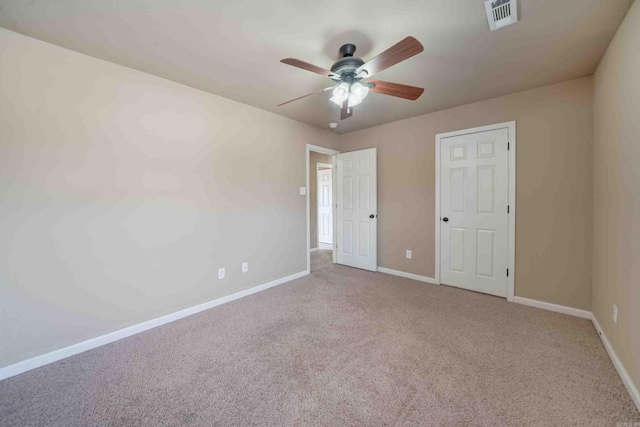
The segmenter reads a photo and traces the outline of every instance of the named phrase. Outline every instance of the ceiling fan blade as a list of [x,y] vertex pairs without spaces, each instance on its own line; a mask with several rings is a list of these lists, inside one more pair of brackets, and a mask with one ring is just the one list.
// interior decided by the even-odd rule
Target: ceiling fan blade
[[356,72],[360,77],[367,78],[415,55],[423,51],[424,47],[418,40],[413,37],[409,36],[359,67]]
[[282,63],[313,72],[320,75],[331,78],[335,74],[328,70],[314,65],[294,58],[287,58],[280,61]]
[[375,86],[369,91],[378,93],[402,98],[410,100],[415,100],[419,98],[425,89],[417,87],[371,79],[366,82],[375,84]]
[[309,96],[328,91],[334,88],[336,86],[330,86],[332,87],[325,88],[321,90],[316,91],[302,96],[288,101],[282,103],[277,105],[278,107],[284,105],[298,100]]
[[346,119],[352,116],[353,112],[353,107],[349,107],[347,101],[344,101],[341,108],[340,119],[342,120]]

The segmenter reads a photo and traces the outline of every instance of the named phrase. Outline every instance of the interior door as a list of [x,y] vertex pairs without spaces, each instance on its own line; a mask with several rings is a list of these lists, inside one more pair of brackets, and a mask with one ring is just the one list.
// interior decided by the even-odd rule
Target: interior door
[[440,224],[441,245],[440,250],[440,273],[441,283],[494,295],[506,297],[508,284],[507,274],[508,258],[508,214],[509,192],[508,128],[500,129],[445,138],[441,139],[440,156],[441,213]]
[[338,154],[337,159],[337,249],[337,263],[349,266],[373,271],[377,271],[377,187],[376,148]]
[[333,172],[331,168],[326,168],[317,171],[317,180],[318,184],[317,193],[318,199],[317,203],[318,209],[318,240],[320,243],[333,244],[332,197],[332,176]]

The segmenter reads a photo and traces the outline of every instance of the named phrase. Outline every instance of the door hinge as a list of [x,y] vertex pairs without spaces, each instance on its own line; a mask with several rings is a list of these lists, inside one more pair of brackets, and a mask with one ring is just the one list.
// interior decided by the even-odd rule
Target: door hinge
[[508,144],[508,150],[510,150],[510,143],[508,142],[507,146]]
[[507,213],[510,213],[510,207],[508,204],[507,209]]
[[509,269],[507,269],[506,272],[507,277],[509,277]]

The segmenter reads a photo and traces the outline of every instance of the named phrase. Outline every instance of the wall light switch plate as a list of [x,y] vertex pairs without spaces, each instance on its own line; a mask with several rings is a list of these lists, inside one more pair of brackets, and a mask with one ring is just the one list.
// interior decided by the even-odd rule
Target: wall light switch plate
[[220,279],[224,279],[225,277],[225,268],[219,268],[218,271],[218,278]]
[[243,263],[242,264],[242,273],[244,273],[248,272],[249,266],[248,268],[248,264],[249,263],[245,262]]
[[616,325],[617,323],[618,313],[618,309],[617,305],[614,304],[613,307],[613,311],[612,315],[613,321]]
[[306,189],[306,187],[300,187],[300,195],[305,196],[307,194]]
[[412,251],[410,250],[406,250],[406,258],[408,259],[412,259]]

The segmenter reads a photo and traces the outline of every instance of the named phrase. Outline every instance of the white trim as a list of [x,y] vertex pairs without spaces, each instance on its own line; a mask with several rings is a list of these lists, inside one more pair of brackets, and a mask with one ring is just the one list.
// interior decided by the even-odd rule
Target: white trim
[[566,306],[535,300],[517,296],[513,297],[513,302],[524,305],[537,308],[569,315],[586,319],[591,319],[593,314],[589,311]]
[[441,284],[440,275],[440,241],[441,239],[440,234],[441,220],[440,191],[440,148],[441,144],[439,135],[436,135],[435,150],[435,191],[435,265],[434,278],[437,284]]
[[307,150],[308,151],[312,151],[317,152],[323,154],[332,155],[339,154],[340,152],[336,150],[324,147],[314,145],[310,144],[306,144]]
[[640,412],[640,391],[634,383],[605,334],[594,314],[589,311],[540,301],[516,296],[513,302],[541,309],[565,314],[591,320],[596,330],[600,337],[604,347],[610,359],[627,390],[636,407]]
[[623,383],[626,387],[630,395],[638,410],[640,411],[640,393],[615,351],[613,347],[610,343],[594,314],[591,319],[595,328],[598,333],[607,352]]
[[151,329],[186,317],[209,309],[256,293],[308,275],[307,270],[285,277],[217,299],[172,313],[134,325],[103,335],[96,337],[38,356],[16,363],[0,369],[0,380],[2,380],[63,359],[113,342]]
[[333,216],[332,220],[333,232],[333,238],[332,261],[335,265],[337,262],[337,191],[337,158],[337,154],[333,156],[332,181],[332,200]]
[[378,266],[377,269],[378,272],[384,273],[397,276],[411,279],[427,283],[433,284],[437,284],[434,278],[429,277],[401,271],[391,269]]
[[441,209],[440,202],[440,148],[441,140],[444,138],[507,128],[508,132],[508,141],[510,145],[509,154],[509,203],[510,211],[508,217],[508,260],[509,276],[507,280],[507,300],[514,302],[515,276],[515,232],[516,210],[516,121],[510,121],[491,125],[437,134],[435,143],[436,157],[436,177],[435,238],[435,280],[436,284],[440,284],[440,224]]
[[318,247],[314,247],[316,248],[312,248],[308,251],[312,253],[317,251],[319,250]]
[[[336,193],[336,170],[335,166],[336,162],[336,155],[340,153],[339,151],[306,143],[306,190],[306,223],[307,231],[306,248],[309,248],[310,244],[310,195],[309,186],[310,180],[309,176],[310,162],[310,152],[312,151],[333,156],[332,162],[333,176],[333,189],[332,189],[334,196]],[[336,253],[335,248],[336,240],[336,235],[335,220],[334,222],[334,236],[333,240],[334,244],[333,257],[333,262],[336,263]],[[311,251],[307,250],[307,273],[310,273],[311,265],[311,256],[310,258]],[[334,203],[334,208],[333,217],[336,218],[336,209]]]
[[516,142],[516,121],[507,122],[508,127],[509,149],[509,211],[508,250],[508,266],[510,273],[508,279],[507,296],[507,300],[513,302],[515,295],[515,244],[516,222],[516,152],[517,145]]

